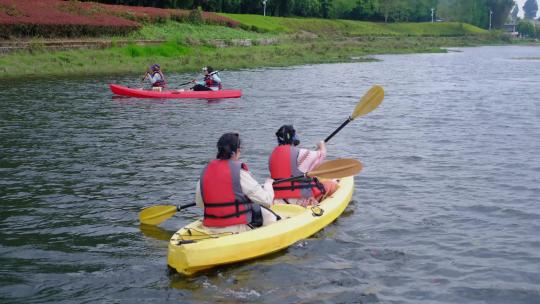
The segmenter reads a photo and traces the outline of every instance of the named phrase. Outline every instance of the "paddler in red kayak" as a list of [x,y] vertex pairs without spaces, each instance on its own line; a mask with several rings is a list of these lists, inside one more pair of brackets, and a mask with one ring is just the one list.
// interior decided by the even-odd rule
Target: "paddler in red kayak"
[[279,217],[268,208],[273,204],[274,195],[272,185],[273,179],[267,179],[263,187],[259,184],[248,170],[247,165],[239,161],[241,148],[241,142],[238,133],[227,133],[221,136],[217,144],[218,151],[216,159],[212,160],[203,170],[196,188],[196,202],[198,206],[203,207],[204,211],[203,225],[209,228],[216,233],[230,232],[235,233],[246,231],[278,221]]
[[148,79],[150,82],[154,91],[161,91],[166,85],[165,78],[160,68],[160,64],[153,64],[145,74],[143,80]]
[[[317,166],[323,162],[326,157],[326,148],[324,140],[319,142],[315,151],[297,147],[300,143],[293,125],[284,125],[279,128],[275,134],[279,145],[273,151],[269,160],[269,166],[270,174],[272,179],[282,179],[301,175],[312,170]],[[314,205],[325,197],[334,193],[337,189],[337,184],[333,181],[320,181],[315,178],[305,178],[304,180],[279,183],[273,185],[275,199],[274,203],[298,204],[303,206]]]
[[219,72],[213,70],[212,66],[202,67],[203,72],[205,73],[203,81],[198,82],[195,80],[192,81],[197,84],[190,89],[196,91],[217,91],[222,89],[222,82],[219,76]]

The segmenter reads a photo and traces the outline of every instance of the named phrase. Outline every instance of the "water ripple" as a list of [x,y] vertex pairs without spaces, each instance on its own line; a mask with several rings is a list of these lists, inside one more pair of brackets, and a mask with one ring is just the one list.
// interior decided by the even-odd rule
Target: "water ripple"
[[[392,55],[378,56],[379,62],[318,65],[221,72],[227,86],[244,88],[244,98],[232,100],[143,100],[112,97],[105,83],[137,84],[133,77],[30,81],[1,86],[0,109],[0,274],[0,296],[5,303],[141,302],[342,303],[537,303],[540,298],[540,243],[538,239],[540,183],[540,112],[538,60],[514,60],[538,57],[538,47],[475,47],[445,54]],[[281,124],[295,124],[303,146],[312,147],[347,119],[361,95],[374,84],[383,84],[387,97],[377,110],[354,121],[328,143],[329,158],[352,157],[360,159],[365,167],[356,180],[354,199],[339,219],[313,237],[271,255],[248,262],[219,267],[190,278],[168,273],[166,266],[167,241],[175,230],[201,215],[199,209],[184,210],[158,227],[139,226],[137,215],[143,207],[159,204],[181,204],[193,201],[194,186],[205,163],[215,155],[216,140],[223,132],[241,132],[243,141],[243,158],[260,181],[267,177],[267,158],[275,143],[274,133]],[[171,84],[191,79],[196,75],[168,75]]]

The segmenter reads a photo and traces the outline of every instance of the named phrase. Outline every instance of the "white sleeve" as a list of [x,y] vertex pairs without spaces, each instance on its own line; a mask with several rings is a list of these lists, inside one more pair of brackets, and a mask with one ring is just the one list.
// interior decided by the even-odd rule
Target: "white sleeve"
[[266,207],[270,208],[273,202],[274,197],[274,193],[272,185],[270,180],[265,183],[264,187],[259,184],[254,178],[249,171],[241,170],[240,173],[240,182],[243,193],[249,198],[252,202],[260,204]]
[[197,183],[196,187],[196,191],[195,200],[197,206],[203,208],[204,208],[204,201],[203,203],[200,187],[200,179]]
[[298,155],[297,161],[298,165],[298,169],[303,172],[308,172],[312,170],[323,162],[326,156],[326,149],[313,151],[301,148]]
[[161,80],[161,75],[159,73],[155,73],[154,76],[150,76],[149,78],[152,84],[153,84],[158,81]]

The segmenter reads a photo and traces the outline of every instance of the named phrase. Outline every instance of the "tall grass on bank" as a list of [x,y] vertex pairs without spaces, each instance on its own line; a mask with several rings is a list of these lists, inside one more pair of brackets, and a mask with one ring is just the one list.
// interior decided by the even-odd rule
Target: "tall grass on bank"
[[339,42],[330,40],[300,41],[277,45],[245,47],[216,48],[211,46],[188,46],[174,42],[168,42],[158,46],[134,46],[120,47],[102,50],[84,50],[53,52],[38,52],[34,54],[16,53],[0,57],[0,78],[67,76],[129,74],[138,75],[152,63],[160,63],[165,73],[198,71],[202,65],[211,65],[221,70],[270,66],[285,66],[305,64],[355,61],[359,58],[375,54],[433,52],[441,52],[440,46],[462,46],[480,44],[490,42],[478,37],[407,37],[387,38],[366,37],[359,39],[352,39]]

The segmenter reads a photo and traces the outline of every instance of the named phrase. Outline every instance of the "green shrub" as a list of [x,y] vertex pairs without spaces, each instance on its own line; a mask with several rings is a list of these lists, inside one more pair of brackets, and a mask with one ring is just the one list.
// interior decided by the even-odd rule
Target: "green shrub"
[[123,49],[126,54],[131,57],[157,57],[155,56],[164,57],[175,57],[189,54],[190,49],[182,44],[177,43],[173,41],[172,41],[157,45],[143,46],[134,44],[130,44]]
[[197,7],[197,9],[195,9],[191,10],[189,14],[187,19],[189,23],[196,24],[203,24],[204,22],[203,16],[202,15],[202,11],[201,7]]
[[529,37],[532,38],[536,36],[536,30],[534,25],[531,21],[525,20],[520,20],[517,25],[517,30],[519,34],[525,37]]

